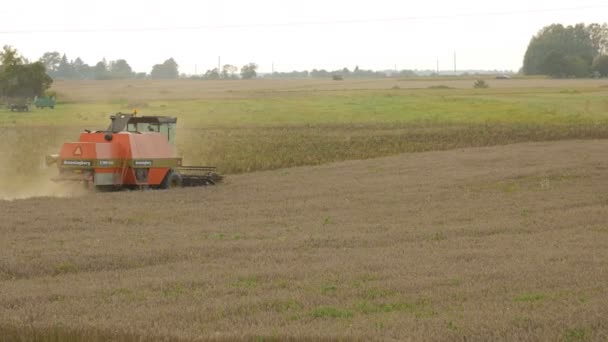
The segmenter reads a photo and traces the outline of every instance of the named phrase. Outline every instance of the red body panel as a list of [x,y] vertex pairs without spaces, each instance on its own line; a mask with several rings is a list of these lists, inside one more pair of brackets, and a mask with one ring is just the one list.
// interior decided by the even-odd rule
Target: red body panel
[[104,132],[98,133],[82,133],[78,142],[65,143],[62,147],[59,155],[58,166],[64,173],[68,173],[72,176],[76,174],[82,174],[84,180],[94,179],[96,185],[160,185],[169,169],[181,165],[181,159],[176,156],[173,146],[168,142],[166,136],[156,133],[140,133],[122,132],[111,134]]

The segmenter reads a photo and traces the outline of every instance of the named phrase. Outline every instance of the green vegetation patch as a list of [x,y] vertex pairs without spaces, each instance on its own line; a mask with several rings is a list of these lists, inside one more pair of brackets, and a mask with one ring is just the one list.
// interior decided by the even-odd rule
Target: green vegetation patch
[[284,313],[288,312],[291,313],[298,312],[304,308],[301,302],[291,299],[286,300],[274,300],[263,303],[262,308],[265,311],[273,311],[279,313]]
[[348,310],[331,307],[318,307],[310,312],[310,316],[314,318],[353,318],[353,312]]
[[64,274],[75,273],[79,272],[79,267],[71,262],[67,262],[67,261],[62,263],[55,266],[53,274],[55,276]]
[[589,340],[589,336],[588,331],[582,328],[573,328],[571,329],[567,329],[565,333],[563,339],[564,342],[580,342],[587,341]]
[[385,289],[377,288],[367,288],[369,289],[365,289],[361,295],[361,298],[368,300],[372,300],[389,297],[394,295],[397,293],[394,291]]
[[234,287],[245,288],[254,288],[258,286],[258,282],[259,280],[257,276],[253,275],[254,276],[239,277],[236,282],[232,283]]

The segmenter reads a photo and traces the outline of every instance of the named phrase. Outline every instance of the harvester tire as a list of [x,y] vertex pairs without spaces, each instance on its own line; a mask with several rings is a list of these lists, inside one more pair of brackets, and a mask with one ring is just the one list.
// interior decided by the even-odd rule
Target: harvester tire
[[183,180],[180,174],[172,170],[169,170],[166,175],[160,186],[161,189],[168,189],[182,187],[183,185]]

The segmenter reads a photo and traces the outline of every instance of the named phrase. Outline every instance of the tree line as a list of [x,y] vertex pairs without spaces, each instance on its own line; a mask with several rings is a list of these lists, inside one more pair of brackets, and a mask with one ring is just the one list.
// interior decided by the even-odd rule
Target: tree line
[[56,52],[46,52],[39,60],[46,68],[48,75],[54,79],[98,80],[119,79],[127,79],[144,78],[148,77],[156,79],[175,79],[179,77],[178,64],[173,58],[169,58],[162,63],[154,65],[149,75],[144,72],[134,72],[128,62],[124,59],[119,59],[108,62],[105,58],[92,66],[87,64],[79,57],[73,60],[69,60],[66,54],[62,54]]
[[[289,79],[300,78],[331,78],[335,76],[354,78],[375,78],[398,77],[411,77],[420,76],[414,71],[410,70],[390,71],[391,72],[360,69],[357,65],[352,71],[347,68],[338,69],[329,71],[324,69],[314,69],[310,71],[306,70],[300,71],[295,70],[290,72],[274,72],[262,75],[265,78]],[[251,79],[259,76],[257,72],[258,65],[254,63],[249,63],[241,68],[239,74],[237,74],[238,69],[235,65],[225,64],[220,71],[218,68],[209,69],[202,75],[189,76],[193,79],[206,79],[210,80],[229,79]]]
[[254,63],[249,63],[241,67],[239,75],[237,73],[239,70],[237,66],[229,64],[225,64],[221,69],[215,68],[207,70],[204,74],[200,75],[193,75],[188,78],[195,79],[217,80],[222,79],[251,79],[257,77],[257,73],[258,65]]
[[[56,52],[46,52],[39,60],[46,68],[48,74],[54,79],[86,80],[131,79],[141,79],[145,78],[160,79],[171,79],[184,78],[187,76],[179,73],[179,66],[173,58],[166,59],[163,63],[154,65],[150,73],[140,72],[134,72],[128,62],[124,59],[119,59],[108,62],[105,58],[92,66],[87,64],[79,57],[73,60],[68,59],[67,55]],[[207,79],[249,79],[257,77],[257,64],[253,63],[249,63],[241,67],[240,74],[238,67],[230,64],[224,65],[221,70],[215,68],[208,70],[202,75],[189,76],[190,78]]]
[[305,70],[303,71],[281,72],[274,72],[267,77],[280,78],[330,78],[336,76],[352,78],[376,78],[399,77],[413,77],[418,76],[415,71],[410,70],[390,71],[391,72],[383,71],[366,70],[358,67],[357,65],[352,71],[346,67],[339,69],[329,71],[324,69],[314,69],[310,71]]
[[[30,98],[43,95],[50,87],[54,79],[98,80],[117,79],[149,78],[158,79],[175,79],[187,76],[179,74],[179,66],[173,58],[169,58],[162,63],[154,65],[149,74],[134,72],[128,62],[124,59],[109,61],[103,59],[94,65],[87,64],[80,58],[71,60],[64,54],[57,52],[46,52],[37,62],[31,62],[18,54],[17,50],[9,46],[4,46],[0,54],[0,98]],[[387,72],[360,69],[357,65],[352,71],[346,68],[330,71],[324,69],[308,71],[276,72],[264,75],[264,77],[281,78],[329,78],[336,77],[369,78],[388,77]],[[190,76],[191,79],[225,80],[232,79],[250,79],[258,77],[258,65],[254,63],[249,63],[239,68],[235,65],[225,64],[220,70],[216,68],[210,69],[201,75]],[[405,77],[416,76],[415,72],[408,70],[403,70],[399,72],[392,72],[391,77]]]
[[[231,64],[224,64],[220,69],[216,68],[208,69],[203,74],[187,76],[179,73],[179,66],[172,57],[161,64],[154,65],[149,75],[144,72],[135,73],[125,59],[120,59],[113,61],[108,61],[104,58],[93,66],[86,64],[79,57],[73,60],[69,60],[66,55],[58,52],[45,52],[39,61],[44,64],[49,75],[54,79],[89,79],[93,80],[124,79],[134,78],[139,79],[147,78],[160,79],[171,79],[184,78],[210,80],[221,80],[250,79],[258,77],[258,65],[254,63],[248,63],[240,68]],[[418,76],[413,70],[404,70],[387,72],[361,69],[357,65],[352,71],[345,67],[337,70],[314,69],[310,71],[272,72],[263,76],[267,78],[330,78],[337,75],[342,77],[357,78],[413,77]]]
[[558,78],[585,77],[608,77],[608,25],[605,23],[601,25],[596,23],[587,25],[581,23],[573,26],[564,26],[560,24],[554,24],[544,27],[531,39],[524,57],[522,72],[528,75],[542,74]]

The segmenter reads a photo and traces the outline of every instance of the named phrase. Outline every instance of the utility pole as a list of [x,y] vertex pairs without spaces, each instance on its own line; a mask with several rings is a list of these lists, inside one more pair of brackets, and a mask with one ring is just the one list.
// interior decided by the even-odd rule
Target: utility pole
[[218,73],[219,73],[221,69],[221,58],[222,57],[218,56],[218,69],[217,67]]
[[456,75],[457,71],[457,62],[456,55],[456,51],[454,51],[454,72]]
[[439,60],[437,57],[436,66],[436,71],[438,77],[439,75]]
[[274,62],[272,62],[272,68],[271,66],[272,73],[270,74],[274,75]]
[[195,76],[198,75],[197,70],[197,64],[195,64]]

